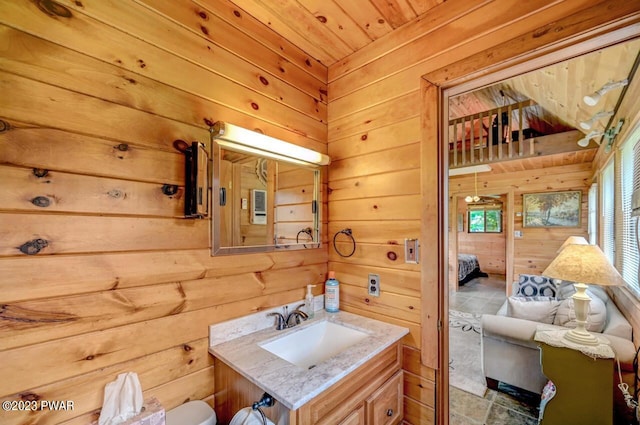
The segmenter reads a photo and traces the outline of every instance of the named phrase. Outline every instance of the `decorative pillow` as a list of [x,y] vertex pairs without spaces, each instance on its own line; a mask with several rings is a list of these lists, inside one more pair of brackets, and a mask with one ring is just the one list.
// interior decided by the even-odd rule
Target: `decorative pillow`
[[[600,333],[605,329],[607,315],[605,302],[589,290],[585,292],[590,296],[591,300],[589,304],[589,310],[586,327],[588,331]],[[574,299],[568,298],[562,301],[557,311],[553,324],[570,328],[575,328],[577,325],[575,319]]]
[[[575,292],[574,282],[562,281],[558,288],[556,296],[557,299],[562,300],[570,298]],[[587,285],[588,287],[587,292],[592,299],[596,297],[603,301],[606,305],[609,299],[605,289],[600,286],[596,285]]]
[[551,297],[531,297],[513,296],[508,298],[507,315],[511,317],[529,320],[542,323],[552,324],[559,306],[561,302]]
[[525,274],[520,274],[518,285],[518,292],[516,295],[520,296],[531,297],[535,296],[556,297],[557,286],[554,279],[545,276]]

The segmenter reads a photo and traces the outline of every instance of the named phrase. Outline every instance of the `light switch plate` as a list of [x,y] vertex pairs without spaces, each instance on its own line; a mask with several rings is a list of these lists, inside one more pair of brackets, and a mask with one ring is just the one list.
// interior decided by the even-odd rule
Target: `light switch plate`
[[369,274],[368,277],[368,291],[369,295],[375,296],[378,297],[380,296],[380,279],[379,275],[375,274]]

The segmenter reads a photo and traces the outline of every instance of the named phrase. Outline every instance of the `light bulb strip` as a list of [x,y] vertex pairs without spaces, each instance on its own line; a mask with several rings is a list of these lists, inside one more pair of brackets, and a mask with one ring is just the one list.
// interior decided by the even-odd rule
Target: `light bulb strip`
[[231,124],[219,121],[210,128],[210,132],[213,139],[217,140],[219,144],[233,150],[272,157],[273,158],[298,164],[311,165],[316,166],[329,165],[330,159],[327,155],[287,142],[253,131]]
[[580,127],[584,129],[585,130],[590,130],[596,121],[597,121],[603,118],[612,116],[614,113],[614,111],[600,111],[591,117],[590,119],[580,122]]
[[611,90],[628,85],[628,79],[624,79],[622,80],[613,82],[609,82],[604,85],[598,90],[591,94],[583,97],[584,103],[590,106],[595,106],[599,101],[602,96]]
[[[589,144],[590,140],[594,138],[603,136],[605,134],[601,131],[598,131],[594,130],[587,134],[584,138],[580,139],[577,143],[580,147],[587,147]],[[597,144],[600,145],[600,142],[596,141]]]

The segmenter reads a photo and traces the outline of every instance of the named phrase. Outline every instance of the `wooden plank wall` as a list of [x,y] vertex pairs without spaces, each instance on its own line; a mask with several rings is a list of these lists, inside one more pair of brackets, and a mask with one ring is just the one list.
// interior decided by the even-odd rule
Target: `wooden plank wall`
[[[509,193],[513,195],[504,199],[513,199],[512,206],[505,202],[505,209],[513,213],[514,232],[505,232],[504,237],[512,241],[514,248],[513,271],[507,269],[507,293],[510,293],[511,282],[517,280],[520,273],[527,274],[540,274],[555,257],[556,251],[567,238],[572,235],[587,236],[588,190],[592,180],[592,171],[590,162],[563,166],[549,167],[544,169],[505,173],[486,173],[478,174],[478,186],[486,193]],[[577,228],[522,228],[522,194],[530,193],[553,192],[567,190],[582,190],[581,225]],[[455,176],[449,179],[450,194],[463,194],[474,190],[474,175]],[[522,231],[522,238],[514,238],[515,231]],[[506,214],[502,217],[505,222],[510,219]],[[451,265],[454,264],[450,258]]]
[[[210,257],[210,220],[183,220],[184,156],[173,147],[174,140],[209,142],[208,123],[221,119],[327,153],[326,94],[327,69],[225,0],[125,0],[39,1],[17,0],[0,3],[0,271],[0,400],[73,400],[74,411],[0,412],[1,424],[85,424],[97,418],[105,384],[124,371],[137,371],[146,397],[155,395],[168,410],[190,399],[210,399],[214,392],[213,361],[208,352],[208,325],[305,297],[304,285],[325,280],[328,257],[326,243],[322,249],[222,257]],[[176,194],[164,194],[163,187],[177,186]]]
[[[429,90],[427,109],[433,113],[421,124],[421,114],[427,115],[420,86],[421,77],[426,74],[439,84],[445,81],[520,55],[636,12],[639,2],[581,0],[552,2],[540,0],[528,2],[505,0],[497,4],[487,0],[450,0],[432,8],[420,19],[402,27],[329,67],[329,153],[333,161],[329,177],[329,238],[342,229],[351,228],[358,244],[355,254],[348,258],[341,257],[330,246],[329,265],[343,285],[343,307],[347,310],[409,326],[413,333],[404,341],[409,350],[422,350],[429,367],[413,368],[408,365],[404,388],[429,388],[429,392],[405,391],[405,422],[415,424],[435,423],[433,370],[437,365],[439,349],[437,341],[438,299],[438,273],[423,274],[413,265],[404,263],[402,244],[404,238],[419,237],[422,221],[428,223],[421,248],[429,252],[428,258],[438,258],[437,206],[420,204],[421,197],[432,198],[437,187],[420,187],[420,181],[432,181],[437,169],[420,169],[420,157],[437,155],[435,137],[420,143],[422,126],[429,129],[428,135],[433,136],[437,96]],[[367,296],[367,273],[378,273],[381,277],[381,298]],[[338,246],[344,252],[349,245],[340,235]],[[518,265],[518,270],[529,269],[526,262]],[[414,337],[421,332],[425,343]]]

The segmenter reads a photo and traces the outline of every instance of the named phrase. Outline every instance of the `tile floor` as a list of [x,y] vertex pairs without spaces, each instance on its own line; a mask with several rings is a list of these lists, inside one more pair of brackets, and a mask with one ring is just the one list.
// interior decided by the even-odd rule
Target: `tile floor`
[[[479,397],[450,386],[450,425],[537,425],[538,409],[538,401],[518,393],[508,386],[500,386],[501,392],[488,390],[485,397]],[[477,278],[467,283],[456,292],[449,292],[449,307],[459,311],[482,314],[486,313],[491,314],[496,313],[506,299],[504,275],[490,275],[486,278]]]

